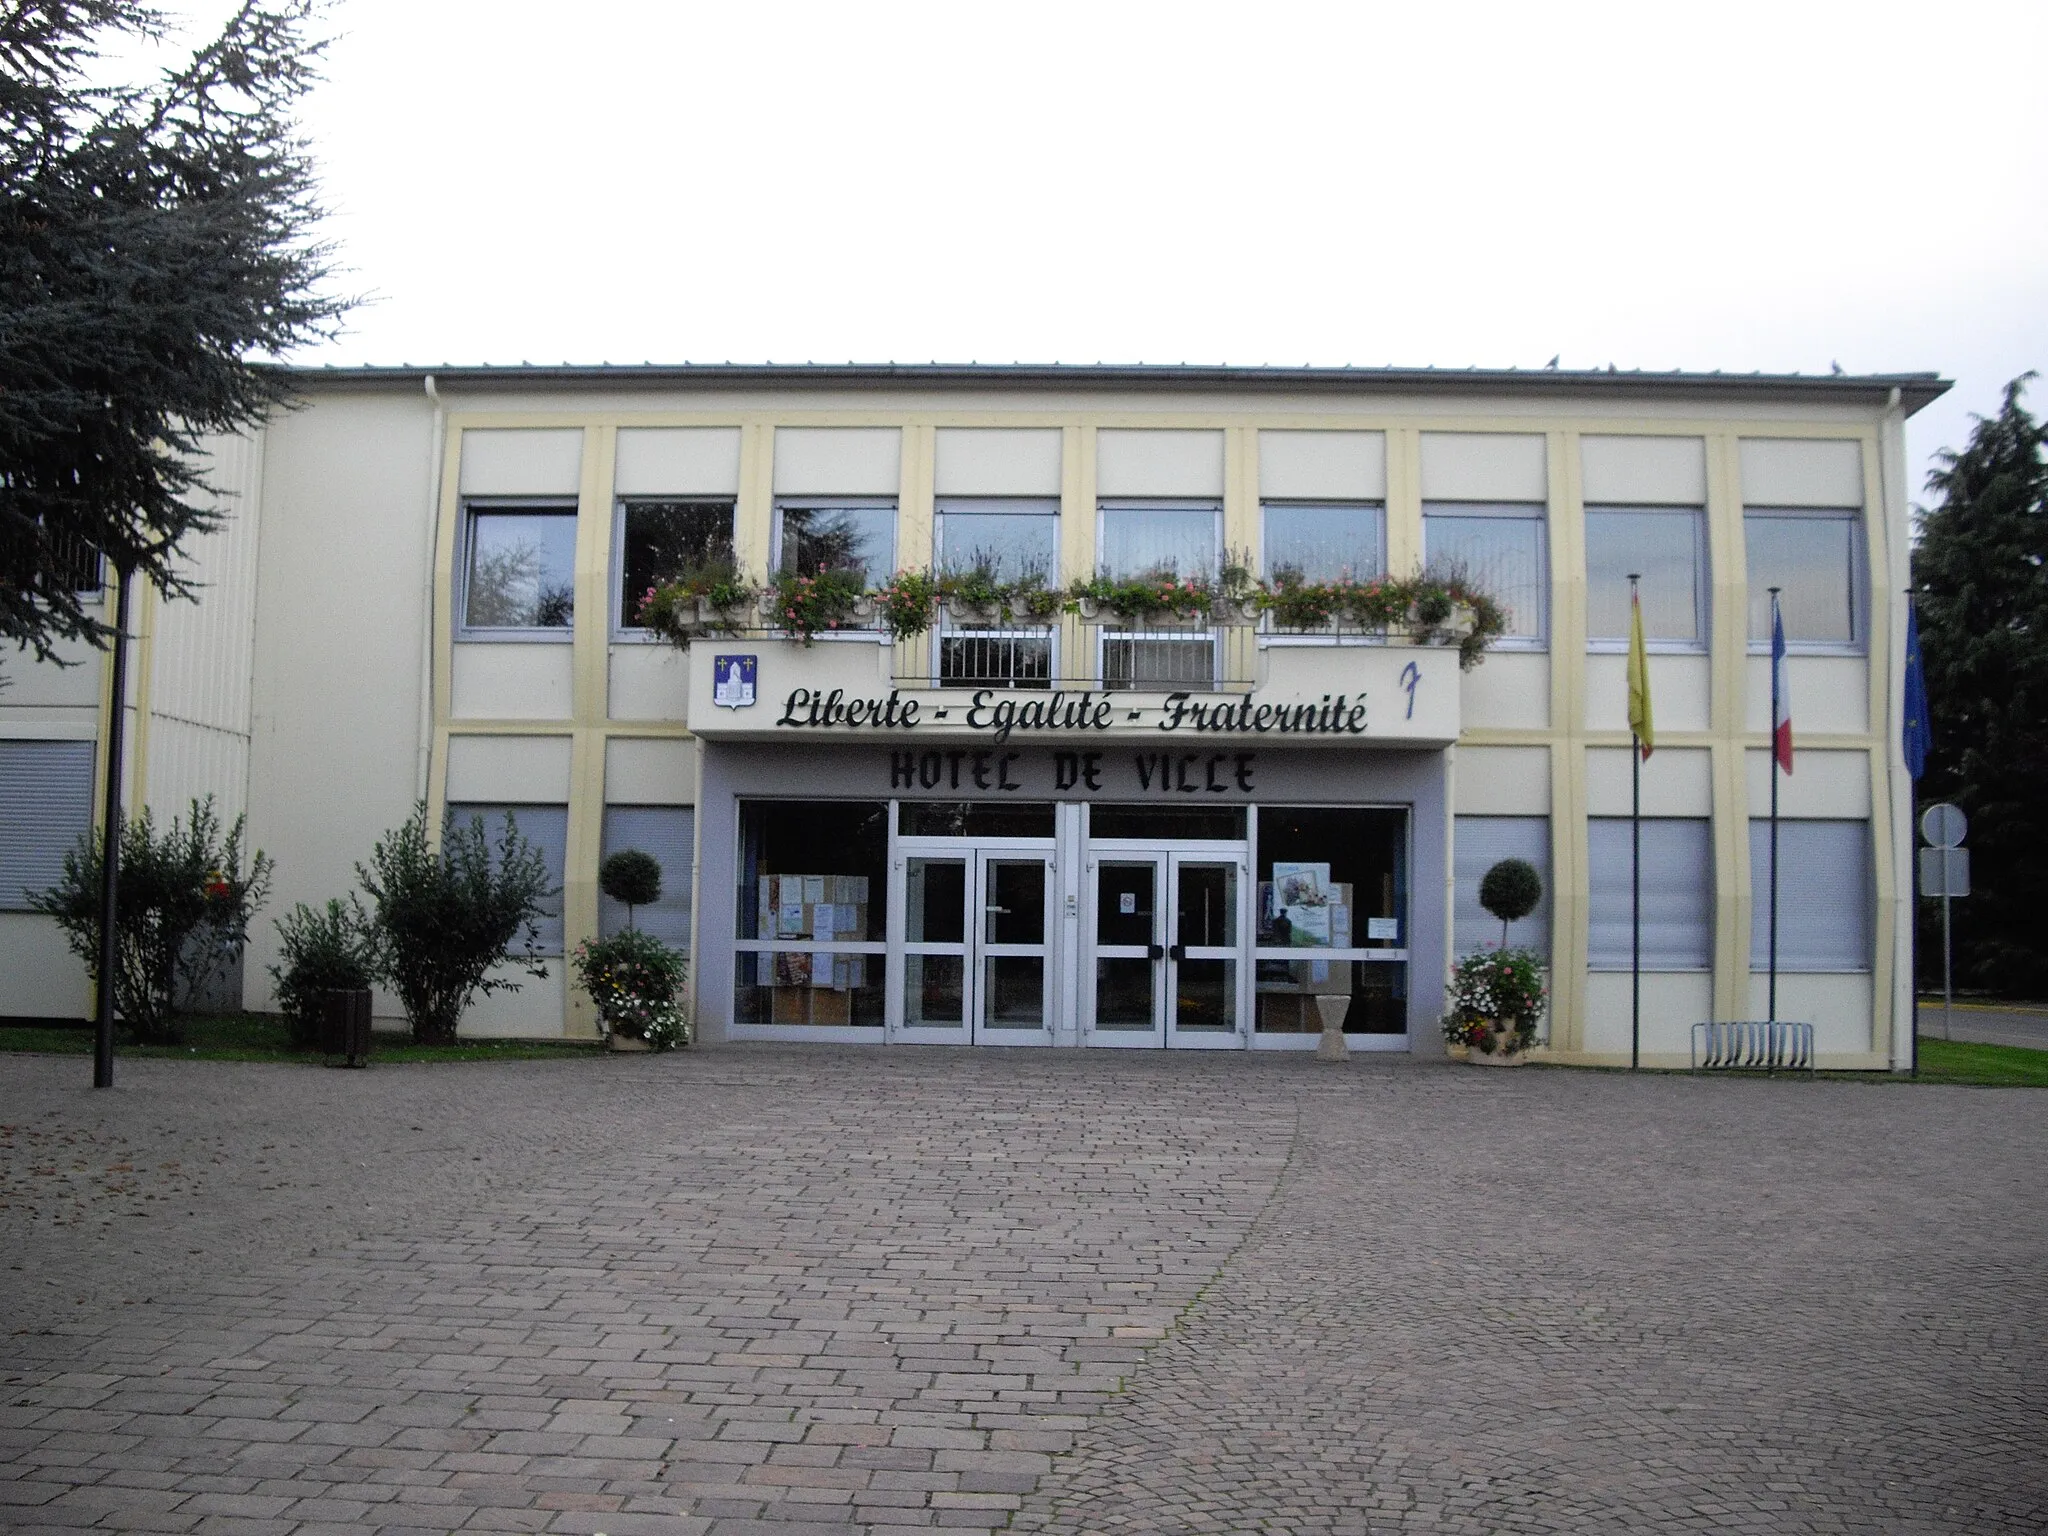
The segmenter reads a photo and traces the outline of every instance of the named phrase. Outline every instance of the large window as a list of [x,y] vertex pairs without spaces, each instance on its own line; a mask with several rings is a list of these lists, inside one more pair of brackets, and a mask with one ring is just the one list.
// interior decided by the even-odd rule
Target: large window
[[27,895],[50,888],[62,875],[63,857],[92,826],[95,748],[91,741],[0,740],[0,911],[27,911]]
[[750,800],[740,802],[733,1020],[742,1025],[882,1027],[884,1020],[889,810],[886,802],[813,802]]
[[606,806],[601,837],[603,858],[628,849],[643,852],[654,858],[661,868],[661,892],[656,902],[631,909],[601,892],[599,922],[601,934],[608,937],[632,926],[688,954],[691,948],[692,870],[694,847],[694,809],[687,807],[647,806]]
[[895,568],[896,506],[894,500],[851,498],[827,499],[805,498],[780,500],[777,505],[777,569],[786,572],[809,575],[825,571],[852,571],[860,573],[871,586],[888,581]]
[[1594,644],[1625,645],[1630,635],[1630,573],[1638,574],[1645,640],[1672,649],[1704,649],[1709,634],[1704,511],[1696,507],[1587,507],[1585,529],[1588,588],[1588,637]]
[[1274,502],[1263,504],[1263,572],[1270,581],[1286,577],[1315,585],[1347,580],[1367,581],[1384,571],[1383,507],[1377,502]]
[[622,629],[638,627],[638,606],[652,587],[682,575],[718,567],[730,567],[734,560],[734,504],[731,500],[709,499],[621,500],[618,525],[619,548],[616,623]]
[[[1648,971],[1697,971],[1711,969],[1713,949],[1713,878],[1710,824],[1706,819],[1644,818],[1641,823],[1641,899],[1642,969]],[[1589,968],[1606,971],[1631,969],[1632,871],[1631,822],[1628,818],[1591,818],[1588,824],[1589,862]]]
[[[1864,821],[1780,819],[1778,836],[1778,967],[1781,971],[1861,972],[1872,968],[1874,890],[1869,825]],[[1770,822],[1755,818],[1749,823],[1752,912],[1751,967],[1760,973],[1768,968],[1770,892]]]
[[1548,578],[1544,508],[1540,503],[1429,502],[1424,505],[1424,554],[1427,565],[1438,570],[1458,570],[1497,599],[1507,612],[1507,627],[1501,640],[1511,648],[1539,649],[1547,638]]
[[[566,859],[567,807],[560,805],[486,803],[449,803],[446,813],[455,825],[466,826],[472,818],[481,818],[494,863],[508,818],[522,837],[541,854],[546,866],[549,890],[542,903],[542,912],[536,923],[538,952],[549,955],[560,955],[564,948],[562,892]],[[524,946],[524,933],[514,940],[514,951]]]
[[471,502],[466,508],[461,609],[463,629],[474,632],[568,631],[573,623],[576,514],[574,505],[490,504]]
[[[935,557],[940,570],[953,578],[976,575],[1004,585],[1034,581],[1050,589],[1058,585],[1058,501],[1050,498],[952,498],[939,501],[935,515]],[[938,676],[942,686],[1049,687],[1054,673],[1055,632],[1051,624],[1008,617],[992,624],[958,617],[949,612],[942,617],[936,644]]]
[[1255,956],[1256,1029],[1263,1034],[1309,1033],[1321,1030],[1317,996],[1349,997],[1343,1028],[1348,1033],[1405,1033],[1407,1026],[1408,871],[1405,812],[1397,809],[1259,807],[1256,816]]
[[1509,926],[1505,941],[1509,946],[1527,948],[1547,956],[1550,948],[1551,878],[1550,822],[1547,817],[1459,815],[1454,822],[1454,954],[1458,957],[1503,946],[1502,922],[1481,906],[1478,889],[1487,871],[1504,858],[1520,858],[1535,868],[1543,885],[1542,899],[1533,913]]
[[1781,587],[1780,604],[1787,644],[1833,649],[1859,648],[1866,642],[1859,515],[1854,509],[1750,509],[1745,511],[1750,645],[1768,649],[1771,631],[1769,587]]
[[[1098,569],[1110,580],[1121,581],[1175,576],[1213,578],[1220,573],[1222,509],[1214,502],[1114,501],[1101,504],[1098,529]],[[1198,620],[1166,630],[1144,631],[1106,625],[1100,630],[1099,675],[1106,690],[1144,690],[1200,689],[1215,686],[1218,654],[1214,632]]]

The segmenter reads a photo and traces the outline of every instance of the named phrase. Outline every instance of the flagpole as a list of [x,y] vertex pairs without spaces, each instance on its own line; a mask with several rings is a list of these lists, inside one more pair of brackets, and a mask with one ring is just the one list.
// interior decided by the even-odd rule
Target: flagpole
[[[1918,1077],[1918,923],[1919,905],[1916,859],[1909,859],[1908,869],[1909,951],[1909,1016],[1911,1023],[1909,1042],[1909,1076]],[[1917,626],[1914,620],[1914,589],[1909,586],[1906,590],[1908,614],[1908,652],[1904,666],[1909,670],[1916,660]],[[1909,800],[1912,810],[1910,825],[1917,826],[1919,815],[1916,775],[1909,760],[1906,764],[1909,777]],[[1902,760],[1905,756],[1905,729],[1901,731]],[[1909,831],[1909,845],[1918,847]],[[1909,713],[1913,701],[1909,698],[1905,701]],[[1904,728],[1911,729],[1910,719]]]
[[1779,842],[1779,777],[1781,765],[1777,745],[1777,725],[1781,700],[1778,660],[1776,654],[1780,624],[1779,597],[1781,588],[1774,586],[1767,588],[1771,601],[1773,654],[1771,668],[1772,696],[1772,727],[1769,824],[1769,934],[1767,1019],[1775,1024],[1778,950]]
[[[1641,743],[1632,724],[1631,737],[1632,802],[1631,820],[1632,842],[1632,942],[1631,975],[1631,1070],[1638,1070],[1640,1065],[1641,941],[1640,898],[1640,785]],[[1639,573],[1630,573],[1632,617],[1636,611]]]

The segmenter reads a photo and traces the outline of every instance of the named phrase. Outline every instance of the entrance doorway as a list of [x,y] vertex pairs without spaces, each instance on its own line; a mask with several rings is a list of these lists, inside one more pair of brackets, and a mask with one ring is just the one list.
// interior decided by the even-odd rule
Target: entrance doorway
[[898,1037],[910,1042],[1039,1045],[1051,1044],[1053,966],[1050,961],[1055,891],[1052,849],[1012,846],[996,849],[905,843],[901,854],[902,1022]]
[[1240,939],[1248,916],[1247,855],[1243,847],[1162,848],[1091,843],[1086,878],[1088,908],[1083,924],[1087,953],[1082,975],[1082,1039],[1088,1045],[1133,1048],[1242,1048],[1245,1041],[1245,980]]

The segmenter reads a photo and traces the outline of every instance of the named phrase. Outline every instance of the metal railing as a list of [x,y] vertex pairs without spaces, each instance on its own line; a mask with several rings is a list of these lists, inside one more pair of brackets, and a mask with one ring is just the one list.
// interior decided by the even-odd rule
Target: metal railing
[[1721,1070],[1805,1071],[1811,1076],[1815,1070],[1814,1030],[1810,1022],[1752,1021],[1696,1022],[1692,1027],[1692,1071]]
[[1246,692],[1258,677],[1258,633],[1249,626],[1139,630],[1068,617],[1050,625],[945,625],[896,643],[891,674],[899,686],[1126,692]]
[[1048,628],[963,628],[942,630],[936,637],[937,679],[940,687],[1002,687],[1046,689],[1052,686],[1055,630]]

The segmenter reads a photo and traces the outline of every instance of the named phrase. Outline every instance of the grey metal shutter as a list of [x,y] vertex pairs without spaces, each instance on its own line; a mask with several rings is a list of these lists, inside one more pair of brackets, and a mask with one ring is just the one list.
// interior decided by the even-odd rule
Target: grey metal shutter
[[[694,850],[694,808],[687,807],[643,806],[607,806],[603,816],[603,856],[634,848],[653,856],[661,866],[662,888],[659,902],[633,909],[633,926],[686,953],[690,951],[692,919],[692,870]],[[600,933],[608,937],[627,928],[626,906],[600,893]]]
[[[1860,820],[1779,820],[1778,967],[1781,972],[1864,972],[1872,970],[1874,897],[1869,823]],[[1752,819],[1749,825],[1752,910],[1751,970],[1766,972],[1769,958],[1769,819]]]
[[1501,924],[1479,904],[1479,885],[1488,869],[1504,858],[1520,858],[1534,866],[1543,882],[1543,897],[1534,913],[1512,925],[1507,938],[1511,945],[1533,949],[1547,958],[1551,941],[1551,844],[1548,817],[1459,815],[1454,822],[1454,954],[1459,957],[1501,945]]
[[[1641,897],[1642,969],[1656,971],[1698,971],[1711,969],[1714,933],[1713,871],[1710,822],[1703,818],[1643,818],[1641,825],[1642,844]],[[1631,964],[1631,824],[1628,818],[1590,818],[1589,823],[1589,969],[1627,971]]]
[[[562,893],[566,860],[567,807],[558,805],[451,803],[447,812],[458,825],[466,825],[471,817],[481,817],[493,853],[503,833],[508,815],[512,817],[521,836],[542,853],[553,892],[543,900],[543,915],[537,920],[539,952],[558,956],[564,949]],[[513,944],[515,953],[523,942],[523,936]]]
[[95,746],[91,741],[0,740],[0,911],[27,910],[26,892],[44,890],[60,879],[64,855],[92,828]]

